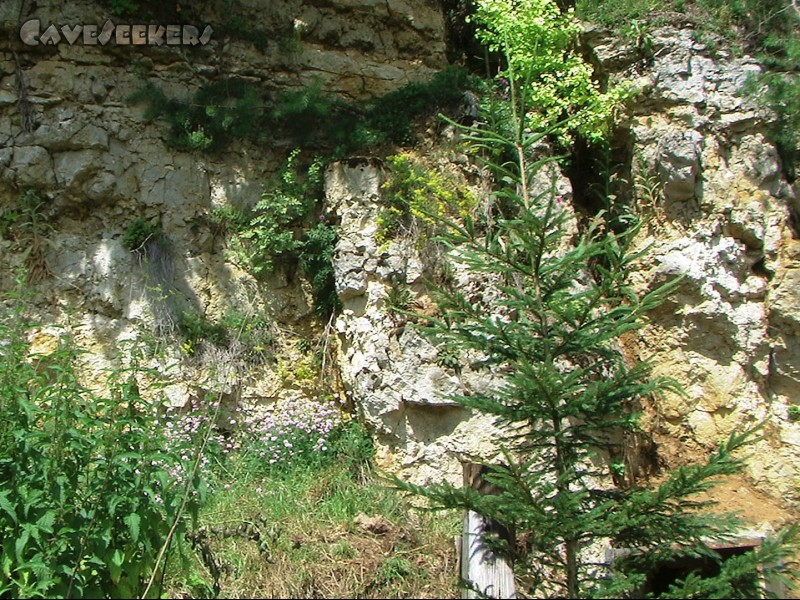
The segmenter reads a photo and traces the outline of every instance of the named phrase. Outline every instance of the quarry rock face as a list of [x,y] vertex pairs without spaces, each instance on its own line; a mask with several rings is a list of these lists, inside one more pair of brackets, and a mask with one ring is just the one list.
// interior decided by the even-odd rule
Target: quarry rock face
[[[650,316],[650,324],[627,346],[630,360],[652,360],[655,374],[675,377],[686,391],[686,396],[666,395],[650,405],[644,423],[654,435],[662,459],[672,466],[699,459],[730,434],[766,421],[769,434],[754,447],[746,474],[758,488],[794,504],[798,499],[798,426],[788,417],[800,384],[798,380],[796,262],[799,247],[790,223],[796,193],[782,179],[776,149],[766,140],[765,127],[770,117],[740,91],[749,74],[760,72],[754,59],[725,56],[695,42],[691,31],[670,27],[654,31],[653,61],[644,67],[627,49],[598,41],[597,56],[615,78],[635,81],[643,90],[625,127],[631,147],[631,180],[653,191],[649,222],[636,244],[650,249],[633,276],[643,292],[678,275],[684,278],[678,292]],[[394,279],[422,270],[413,248],[398,244],[382,250],[374,240],[380,194],[380,168],[336,166],[329,176],[328,200],[342,218],[337,259],[337,280],[346,308],[336,324],[345,341],[342,366],[344,380],[399,456],[422,439],[403,423],[402,410],[427,411],[430,421],[449,422],[437,412],[460,416],[461,409],[447,407],[447,393],[458,390],[459,378],[436,367],[436,352],[405,326],[400,332],[384,304]],[[450,426],[454,434],[444,433],[423,448],[435,462],[438,444],[460,446],[470,429]],[[478,441],[468,440],[466,447],[474,448]],[[405,264],[402,274],[392,271]]]
[[[377,2],[362,0],[281,3],[265,12],[261,1],[242,1],[244,23],[268,32],[263,50],[247,39],[217,31],[205,46],[147,48],[73,45],[0,47],[0,211],[10,208],[26,190],[36,190],[49,224],[42,235],[35,307],[44,323],[72,323],[87,354],[87,369],[97,371],[112,363],[121,345],[168,333],[180,311],[192,309],[214,320],[231,311],[267,315],[280,332],[311,320],[312,304],[307,283],[285,271],[257,280],[232,258],[223,239],[207,223],[214,209],[253,206],[286,155],[286,147],[265,148],[243,141],[213,155],[185,153],[164,145],[165,124],[144,119],[144,108],[127,100],[148,79],[172,95],[188,98],[200,85],[234,75],[270,90],[298,90],[319,80],[324,89],[349,99],[376,96],[425,79],[446,64],[444,18],[434,3],[421,1]],[[798,197],[782,176],[777,152],[765,134],[771,116],[740,91],[748,76],[761,70],[753,58],[732,56],[695,41],[691,30],[678,24],[653,31],[650,55],[643,57],[635,46],[593,30],[586,35],[600,68],[614,80],[632,80],[642,89],[623,128],[631,184],[650,219],[637,244],[651,248],[632,277],[643,292],[677,275],[684,276],[680,288],[624,346],[631,361],[652,359],[655,372],[677,378],[687,395],[655,399],[646,406],[645,426],[654,435],[660,457],[670,466],[698,459],[729,433],[765,422],[764,436],[748,462],[748,482],[761,492],[794,505],[800,502],[800,425],[789,416],[800,391],[800,247],[796,228]],[[483,418],[457,405],[450,395],[492,384],[480,373],[454,369],[415,323],[391,308],[398,281],[409,288],[418,308],[430,307],[424,282],[429,264],[413,238],[377,242],[379,205],[387,172],[379,160],[363,158],[335,162],[326,173],[325,210],[334,216],[340,233],[334,261],[337,292],[344,307],[332,324],[342,396],[359,408],[376,433],[383,465],[417,480],[461,478],[460,461],[496,450],[497,433]],[[231,403],[270,403],[311,385],[292,370],[304,357],[291,342],[278,347],[277,364],[248,365],[231,356],[211,353],[189,362],[174,347],[152,364],[171,380],[165,391],[171,405],[182,406],[219,392]],[[102,23],[110,16],[95,2],[37,2],[35,10],[20,0],[0,5],[0,25],[9,36],[28,17],[55,23]],[[150,271],[122,242],[126,229],[137,217],[160,226],[165,236],[163,269]],[[8,290],[27,259],[10,239],[0,239],[0,288]],[[59,330],[45,328],[36,342],[48,346]],[[558,191],[571,200],[569,181],[562,177]],[[469,285],[470,274],[455,271],[462,284]],[[221,18],[212,5],[208,18]]]
[[326,208],[340,217],[339,234],[335,262],[337,290],[344,306],[335,324],[340,341],[339,358],[343,383],[376,433],[385,466],[418,481],[446,478],[456,483],[462,477],[460,461],[497,451],[498,432],[487,419],[460,406],[452,397],[475,385],[481,385],[485,375],[470,372],[468,365],[458,372],[442,358],[447,348],[435,345],[423,335],[418,323],[393,308],[393,295],[406,291],[414,296],[415,307],[420,308],[430,301],[424,281],[426,267],[416,239],[406,236],[381,245],[376,239],[386,172],[380,160],[354,160],[332,164],[326,176]]
[[[235,16],[226,13],[230,3],[207,3],[203,14],[185,16],[201,30],[208,21],[218,24],[205,45],[148,46],[72,43],[62,36],[58,44],[27,45],[20,40],[21,23],[39,20],[38,39],[48,26],[97,25],[137,21],[112,15],[102,2],[30,2],[15,0],[0,5],[0,25],[9,43],[0,47],[0,211],[17,207],[18,198],[31,190],[42,223],[36,303],[45,321],[77,323],[77,342],[91,350],[85,357],[87,371],[109,368],[127,343],[167,350],[150,364],[171,382],[165,389],[171,405],[179,408],[221,392],[233,403],[269,403],[311,385],[307,379],[295,377],[288,365],[308,362],[282,328],[311,318],[312,303],[307,284],[281,270],[257,280],[230,253],[227,241],[208,221],[215,209],[254,206],[285,159],[287,148],[240,143],[213,155],[178,151],[165,145],[166,123],[145,119],[145,103],[131,103],[130,96],[149,81],[169,95],[187,101],[200,86],[233,76],[268,90],[301,90],[313,84],[351,100],[385,94],[413,81],[423,80],[445,65],[443,16],[426,2],[365,2],[277,3],[242,1]],[[277,358],[266,364],[246,364],[228,352],[209,348],[190,360],[164,336],[173,335],[182,312],[196,313],[213,322],[232,312],[251,317],[266,314],[275,325]],[[126,230],[139,218],[163,232],[158,267],[123,245]],[[12,288],[19,269],[31,270],[31,261],[13,239],[0,239],[3,266],[0,278],[3,290]]]
[[747,473],[760,489],[796,504],[798,498],[798,426],[788,415],[798,396],[796,272],[797,268],[796,192],[783,178],[776,149],[766,138],[766,125],[772,117],[741,89],[749,77],[760,72],[758,64],[749,57],[736,58],[696,41],[691,29],[672,26],[653,31],[651,57],[645,64],[631,56],[619,42],[597,43],[598,60],[613,65],[617,77],[634,79],[644,90],[627,125],[632,151],[632,179],[644,189],[654,190],[651,223],[638,242],[651,249],[634,276],[645,290],[677,274],[684,278],[679,291],[651,316],[651,324],[638,335],[634,359],[652,359],[656,373],[676,377],[687,393],[685,397],[668,396],[653,403],[650,419],[663,455],[671,462],[689,461],[735,431],[766,423],[766,438],[754,447]]

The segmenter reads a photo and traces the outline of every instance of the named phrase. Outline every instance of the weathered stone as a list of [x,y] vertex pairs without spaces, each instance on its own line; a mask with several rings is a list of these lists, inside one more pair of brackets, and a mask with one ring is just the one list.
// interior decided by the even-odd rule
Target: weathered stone
[[16,173],[16,185],[21,188],[33,188],[38,189],[53,188],[56,183],[52,159],[46,149],[40,146],[15,146],[10,168]]
[[769,306],[770,322],[783,333],[800,336],[800,268],[790,268],[782,272],[779,283],[771,288],[769,299]]
[[185,384],[174,384],[163,387],[163,394],[167,401],[167,407],[173,409],[182,409],[189,406],[192,396],[191,392]]
[[702,155],[702,137],[697,131],[677,131],[671,134],[663,136],[659,145],[657,161],[659,173],[663,187],[664,194],[669,201],[684,201],[694,197],[696,193],[697,178],[700,173],[700,159]]
[[[461,375],[439,364],[440,350],[420,335],[406,317],[393,313],[390,306],[393,294],[412,293],[406,281],[419,279],[425,268],[415,240],[396,239],[379,248],[375,238],[383,173],[380,163],[363,159],[332,164],[326,176],[326,208],[340,218],[339,237],[334,263],[337,288],[345,308],[335,324],[343,343],[340,358],[343,380],[352,399],[362,407],[366,418],[379,431],[379,440],[413,479],[422,480],[432,468],[455,482],[460,475],[460,466],[451,453],[491,448],[492,427],[480,415],[472,415],[450,397],[462,390],[466,382],[476,379],[468,367]],[[438,431],[425,421],[441,419],[446,410],[448,426]]]
[[70,188],[80,185],[88,179],[101,168],[100,157],[100,152],[93,150],[79,150],[79,151],[59,153],[54,156],[54,171],[57,184],[65,188]]
[[73,109],[55,108],[52,112],[48,111],[44,116],[44,122],[31,133],[23,133],[18,136],[17,143],[22,144],[30,143],[43,146],[52,151],[62,151],[86,149],[108,150],[109,142],[108,132],[97,125],[87,123]]
[[105,171],[100,173],[90,181],[83,187],[87,199],[97,202],[103,202],[112,197],[120,182],[112,173]]
[[[786,217],[796,197],[782,177],[774,148],[765,137],[765,124],[771,117],[741,90],[744,80],[761,69],[752,58],[723,55],[693,41],[691,31],[673,25],[653,32],[653,54],[650,64],[640,60],[635,52],[618,42],[604,42],[598,56],[620,72],[647,82],[646,96],[635,108],[631,125],[636,173],[641,188],[657,182],[652,200],[657,225],[640,239],[640,247],[651,246],[634,278],[646,289],[680,275],[685,278],[677,293],[651,315],[650,325],[641,333],[637,356],[652,359],[656,373],[674,377],[682,384],[687,396],[666,396],[653,408],[662,420],[655,434],[667,462],[691,461],[694,450],[710,447],[730,433],[766,420],[781,433],[795,427],[782,416],[800,381],[796,316],[798,299],[792,294],[791,231]],[[774,439],[757,447],[764,456],[748,466],[749,481],[762,486],[768,479],[774,494],[795,503],[800,500],[797,490],[799,452],[783,447]],[[773,480],[779,472],[787,477]]]
[[359,513],[353,520],[354,524],[368,532],[377,535],[384,535],[390,533],[394,528],[390,521],[381,515],[369,516],[363,513]]
[[0,106],[9,105],[15,105],[18,101],[18,95],[10,90],[0,90]]

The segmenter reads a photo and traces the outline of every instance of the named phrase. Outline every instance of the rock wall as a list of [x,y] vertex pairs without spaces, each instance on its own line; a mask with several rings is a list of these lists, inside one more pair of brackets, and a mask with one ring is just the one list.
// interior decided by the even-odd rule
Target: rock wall
[[[333,164],[326,177],[326,208],[339,219],[339,237],[335,262],[337,290],[343,306],[335,326],[340,339],[339,358],[343,383],[376,433],[384,467],[416,483],[446,479],[458,485],[463,479],[462,462],[492,461],[499,453],[503,432],[486,416],[465,408],[451,398],[456,394],[487,393],[502,381],[480,366],[484,357],[452,354],[452,350],[424,336],[425,317],[439,316],[429,283],[440,277],[446,263],[453,285],[473,301],[490,310],[497,306],[499,279],[470,271],[428,238],[421,224],[382,243],[380,233],[380,214],[386,205],[388,193],[383,186],[389,176],[388,167],[378,160],[357,158]],[[427,168],[438,169],[455,180],[454,163],[472,175],[471,182],[462,170],[459,186],[474,187],[476,198],[487,194],[485,173],[466,167],[469,163],[459,149],[445,146],[420,150],[412,160]],[[570,203],[572,192],[570,182],[554,168],[543,172],[530,184],[534,195],[547,191],[555,180],[557,192],[564,200],[561,210],[567,211],[565,245],[577,234],[577,223]],[[411,317],[394,308],[400,304],[418,316]]]
[[[635,44],[595,30],[586,32],[600,69],[614,80],[634,80],[643,90],[618,138],[616,151],[628,161],[630,183],[639,205],[634,208],[652,219],[636,244],[650,249],[633,276],[643,292],[679,274],[685,278],[678,292],[652,315],[648,327],[622,342],[631,361],[652,359],[656,375],[674,376],[687,392],[685,396],[670,395],[650,402],[644,424],[653,435],[661,464],[668,467],[703,459],[721,439],[763,422],[765,439],[752,448],[745,481],[724,500],[745,509],[758,494],[762,508],[800,501],[800,427],[789,414],[799,399],[800,386],[796,335],[798,328],[797,267],[797,195],[782,177],[778,156],[765,133],[771,115],[741,91],[747,78],[761,70],[754,58],[734,56],[696,41],[688,22],[652,31],[652,51],[644,58]],[[377,165],[338,165],[329,179],[328,202],[342,217],[336,279],[346,308],[336,324],[343,339],[342,364],[344,381],[399,462],[395,465],[419,474],[438,473],[457,478],[457,460],[476,448],[490,453],[498,434],[474,416],[447,403],[448,394],[475,383],[437,365],[438,351],[405,324],[399,325],[385,306],[395,280],[405,281],[424,298],[420,283],[425,264],[413,244],[381,246],[374,240],[382,170]]]
[[675,377],[687,391],[686,397],[668,397],[651,405],[650,421],[662,458],[672,465],[693,460],[731,433],[765,422],[765,439],[755,447],[746,470],[752,484],[774,496],[794,504],[800,499],[800,426],[791,419],[788,410],[800,400],[797,342],[798,318],[797,265],[797,194],[782,177],[777,151],[764,135],[771,116],[741,90],[748,77],[761,71],[758,63],[748,56],[738,58],[697,41],[689,24],[679,23],[653,31],[651,55],[643,60],[634,47],[593,34],[594,47],[601,64],[618,77],[636,80],[644,90],[627,125],[632,158],[632,178],[639,188],[640,209],[652,214],[651,224],[639,244],[651,248],[636,276],[644,290],[676,274],[685,277],[678,293],[652,315],[652,322],[629,347],[632,359],[653,359],[657,373]]
[[[207,45],[194,47],[24,46],[17,37],[20,23],[32,17],[59,24],[102,23],[110,16],[105,5],[89,0],[70,2],[11,0],[0,8],[0,212],[28,189],[36,189],[47,215],[36,306],[45,323],[72,323],[96,371],[113,362],[123,342],[144,339],[164,326],[165,290],[176,303],[214,319],[232,310],[269,315],[283,343],[277,365],[247,365],[224,355],[191,362],[172,346],[155,366],[170,375],[169,400],[179,406],[218,390],[236,402],[263,402],[312,389],[292,368],[304,358],[296,338],[321,333],[313,327],[308,285],[283,273],[259,282],[231,261],[207,218],[213,208],[253,205],[288,151],[279,139],[270,148],[242,142],[214,156],[188,154],[165,147],[163,123],[145,121],[142,106],[131,106],[126,99],[148,79],[170,94],[188,98],[201,84],[234,74],[268,90],[297,89],[321,79],[327,89],[352,99],[378,95],[428,75],[445,64],[444,20],[438,4],[424,0],[337,0],[236,3],[238,34],[230,28],[230,2],[210,0],[184,18],[197,24],[224,23]],[[653,33],[651,54],[596,30],[586,34],[601,69],[613,78],[635,79],[643,88],[622,137],[631,166],[629,176],[639,189],[640,209],[654,216],[640,243],[652,248],[635,275],[642,290],[678,273],[686,276],[678,294],[652,316],[651,325],[624,344],[632,360],[653,358],[657,373],[672,375],[684,385],[688,395],[651,403],[648,417],[662,460],[670,466],[696,459],[727,433],[764,421],[766,437],[748,463],[749,481],[764,493],[791,504],[800,503],[800,425],[789,418],[800,389],[800,251],[797,196],[781,176],[777,154],[763,132],[771,116],[738,92],[748,75],[760,71],[757,62],[698,44],[688,24],[677,21]],[[459,459],[492,449],[496,433],[476,416],[448,401],[448,394],[488,383],[468,370],[456,373],[435,347],[386,305],[394,282],[402,278],[425,308],[422,280],[427,264],[411,239],[384,247],[375,240],[383,170],[374,160],[354,160],[335,164],[327,174],[326,203],[341,227],[336,263],[337,288],[345,308],[335,323],[343,389],[377,431],[385,466],[406,471],[417,480],[460,477]],[[168,240],[164,269],[154,274],[121,244],[125,228],[137,217],[160,224]],[[12,288],[16,270],[29,260],[11,240],[0,240],[0,289]],[[56,328],[44,328],[33,341],[45,349],[60,335]],[[260,49],[247,35],[260,32]]]
[[[40,203],[36,210],[42,223],[35,302],[44,322],[73,324],[78,330],[78,343],[90,349],[89,370],[98,372],[113,363],[123,343],[165,344],[166,356],[155,365],[173,381],[167,390],[176,406],[202,398],[211,390],[222,389],[233,401],[271,401],[295,388],[313,387],[285,366],[309,361],[297,348],[297,336],[314,327],[309,285],[283,271],[259,282],[229,258],[224,239],[208,220],[214,208],[253,206],[286,157],[289,141],[276,139],[271,146],[240,142],[214,155],[181,152],[165,146],[165,123],[145,120],[143,105],[131,105],[128,98],[148,80],[172,96],[188,99],[201,85],[235,75],[266,91],[299,89],[321,81],[324,90],[354,99],[379,95],[426,77],[444,65],[443,17],[435,4],[420,1],[376,2],[369,0],[306,2],[209,1],[180,11],[179,4],[162,4],[163,16],[116,18],[103,0],[70,2],[11,0],[0,4],[0,211],[18,207],[18,197],[33,189]],[[212,364],[232,363],[230,355],[187,361],[176,344],[158,341],[184,309],[214,320],[231,311],[270,317],[280,346],[277,366],[240,364],[233,374]],[[206,46],[71,45],[64,38],[56,45],[23,45],[19,26],[31,19],[56,26],[86,24],[101,26],[110,18],[116,23],[192,23],[202,29],[209,22],[215,30]],[[137,217],[158,225],[164,234],[161,268],[155,271],[122,245],[125,230]],[[19,270],[32,268],[18,241],[0,238],[0,289],[10,290]],[[60,334],[54,329],[40,340],[44,347]]]
[[[431,271],[436,259],[426,256],[418,238],[409,235],[383,244],[377,240],[380,205],[387,173],[381,161],[370,159],[353,159],[333,164],[326,179],[327,209],[340,216],[339,239],[335,264],[338,295],[344,305],[335,325],[340,338],[339,358],[344,384],[376,433],[384,467],[419,482],[447,479],[457,483],[462,479],[461,461],[485,457],[497,451],[496,442],[502,436],[484,417],[462,407],[450,396],[489,385],[486,374],[473,372],[467,364],[453,365],[443,359],[446,348],[438,347],[422,336],[416,322],[393,310],[392,295],[404,291],[410,294],[413,309],[423,313],[434,308],[425,279],[431,279]],[[460,285],[467,286],[469,274],[461,272]]]

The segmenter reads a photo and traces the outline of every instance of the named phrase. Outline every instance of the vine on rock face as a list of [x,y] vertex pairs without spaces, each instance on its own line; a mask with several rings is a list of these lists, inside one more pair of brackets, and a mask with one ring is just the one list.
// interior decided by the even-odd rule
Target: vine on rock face
[[291,152],[279,176],[262,195],[261,199],[249,212],[229,211],[216,213],[216,218],[223,220],[224,229],[230,229],[233,235],[231,246],[232,257],[257,276],[264,276],[274,272],[280,265],[299,264],[310,279],[315,308],[321,314],[328,315],[340,306],[335,286],[332,262],[334,249],[338,238],[335,227],[321,214],[314,226],[309,226],[308,218],[315,210],[322,194],[323,160],[315,159],[303,174],[298,163],[301,152],[297,149]]

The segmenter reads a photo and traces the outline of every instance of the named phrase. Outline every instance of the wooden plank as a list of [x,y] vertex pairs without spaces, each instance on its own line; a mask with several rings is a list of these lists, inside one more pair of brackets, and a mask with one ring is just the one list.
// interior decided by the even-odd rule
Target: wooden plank
[[[461,597],[470,599],[479,598],[516,598],[516,594],[512,562],[510,558],[495,552],[486,545],[486,536],[491,533],[499,533],[511,543],[511,534],[504,526],[473,511],[467,511],[465,515],[461,555],[461,578],[474,589],[466,589]],[[483,478],[486,467],[472,463],[464,463],[464,485],[472,487],[482,493],[491,493],[495,491]]]

